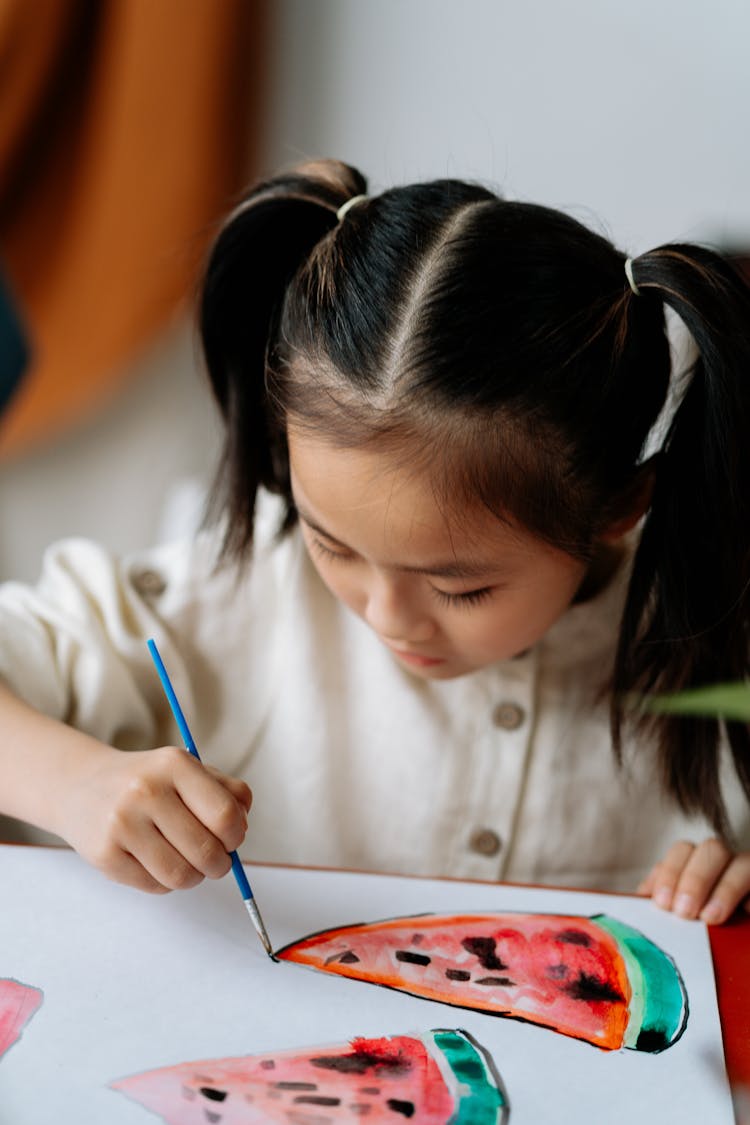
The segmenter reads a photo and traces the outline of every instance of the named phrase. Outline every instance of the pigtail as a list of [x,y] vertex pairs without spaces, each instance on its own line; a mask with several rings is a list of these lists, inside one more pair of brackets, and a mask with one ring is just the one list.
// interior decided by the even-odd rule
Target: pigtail
[[240,557],[251,549],[256,496],[259,485],[285,496],[291,506],[285,436],[269,405],[266,389],[266,356],[273,351],[276,329],[286,289],[315,246],[337,225],[337,209],[349,198],[367,190],[360,173],[336,161],[323,161],[303,166],[252,188],[226,220],[209,255],[201,293],[199,319],[202,347],[211,386],[226,426],[224,446],[208,513],[227,512],[223,553]]
[[[746,679],[749,664],[748,625],[750,618],[750,290],[727,262],[708,250],[686,244],[663,247],[636,259],[632,267],[637,301],[660,299],[680,315],[699,351],[657,461],[653,497],[635,560],[616,662],[614,699],[622,699],[625,692],[673,692],[710,683]],[[729,836],[719,773],[721,724],[717,720],[663,716],[640,720],[656,730],[663,781],[686,811],[704,811],[720,835]],[[750,735],[745,725],[734,722],[725,724],[737,773],[745,791],[750,797]],[[615,744],[620,749],[621,708],[616,701],[613,713]]]

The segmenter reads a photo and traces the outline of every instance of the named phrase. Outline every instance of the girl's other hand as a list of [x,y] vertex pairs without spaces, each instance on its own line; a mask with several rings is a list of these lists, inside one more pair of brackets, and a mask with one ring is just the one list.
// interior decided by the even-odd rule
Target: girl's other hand
[[87,755],[69,780],[73,783],[60,800],[58,832],[88,861],[113,880],[156,894],[194,886],[206,878],[221,878],[231,867],[229,852],[237,849],[244,839],[252,796],[249,786],[197,761],[185,751],[171,746],[145,752],[123,752],[103,747],[95,755]]
[[750,913],[750,853],[733,854],[719,839],[710,838],[697,845],[684,841],[676,843],[639,886],[638,893],[650,896],[657,906],[689,919],[699,918],[710,924],[724,923],[741,904]]

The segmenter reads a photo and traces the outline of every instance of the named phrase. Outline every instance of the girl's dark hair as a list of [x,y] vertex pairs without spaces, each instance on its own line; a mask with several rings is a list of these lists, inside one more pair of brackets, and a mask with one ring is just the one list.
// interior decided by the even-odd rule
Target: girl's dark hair
[[[428,463],[446,504],[481,501],[501,518],[513,518],[546,541],[582,559],[593,558],[600,534],[631,513],[651,478],[653,493],[633,567],[612,680],[612,731],[618,756],[627,695],[680,690],[705,683],[741,678],[747,675],[750,563],[750,292],[726,260],[696,245],[667,245],[640,256],[631,265],[638,296],[626,281],[623,253],[567,215],[531,204],[504,201],[483,187],[449,179],[402,187],[356,202],[340,222],[336,210],[367,187],[362,175],[346,165],[324,160],[255,186],[230,216],[217,239],[207,267],[200,314],[205,359],[227,432],[218,493],[228,510],[225,550],[240,557],[251,548],[256,490],[260,484],[286,499],[287,527],[296,519],[289,481],[286,422],[311,428],[339,445],[370,445]],[[654,729],[664,783],[686,811],[702,810],[725,837],[729,831],[719,778],[721,726],[716,720],[663,716],[633,720]],[[655,457],[646,456],[670,389],[671,359],[664,321],[665,304],[680,316],[697,344],[698,358],[684,377],[679,401]],[[750,739],[745,725],[728,723],[728,735],[739,778],[750,796]]]

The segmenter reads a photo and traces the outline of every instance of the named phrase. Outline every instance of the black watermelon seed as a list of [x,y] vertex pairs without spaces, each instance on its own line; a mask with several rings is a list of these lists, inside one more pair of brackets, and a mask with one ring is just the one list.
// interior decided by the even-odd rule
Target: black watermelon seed
[[318,1088],[316,1084],[308,1082],[282,1081],[275,1083],[276,1089],[294,1090],[315,1090]]
[[514,981],[507,977],[484,977],[476,979],[475,983],[481,985],[511,987],[515,985]]
[[447,969],[445,972],[446,977],[451,980],[458,981],[465,981],[470,980],[471,975],[468,971],[453,969]]
[[403,950],[396,950],[395,955],[396,961],[425,966],[431,964],[431,958],[426,955]]
[[318,1095],[301,1095],[293,1099],[295,1104],[306,1104],[326,1106],[337,1106],[341,1104],[341,1098]]
[[387,1104],[388,1108],[397,1113],[401,1114],[405,1117],[409,1118],[413,1116],[415,1111],[414,1103],[408,1101],[404,1101],[396,1099],[388,1099]]
[[599,979],[589,974],[581,972],[576,979],[563,986],[563,991],[573,999],[594,1002],[624,1002],[624,998],[618,989],[605,980]]
[[556,939],[565,943],[587,947],[592,946],[592,940],[587,934],[579,930],[573,929],[569,929],[560,932],[556,935]]
[[212,1101],[222,1102],[228,1097],[228,1092],[210,1087],[201,1087],[199,1091],[203,1096]]
[[490,970],[501,970],[509,967],[496,956],[496,939],[487,937],[468,937],[462,940],[462,947],[468,952],[476,956],[483,968]]

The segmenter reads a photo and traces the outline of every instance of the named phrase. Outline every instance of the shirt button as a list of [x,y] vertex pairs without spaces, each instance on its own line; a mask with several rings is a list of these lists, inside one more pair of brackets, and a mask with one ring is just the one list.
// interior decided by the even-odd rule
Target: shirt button
[[492,713],[492,721],[495,726],[510,731],[518,729],[523,723],[525,719],[525,711],[518,705],[511,702],[503,702],[496,705]]
[[481,855],[488,856],[496,855],[500,850],[502,846],[502,841],[499,835],[491,829],[483,828],[479,828],[474,831],[470,838],[469,843],[470,849]]
[[132,583],[136,591],[144,597],[153,597],[161,595],[165,591],[167,583],[163,576],[157,570],[147,569],[143,569],[133,573],[131,577]]

